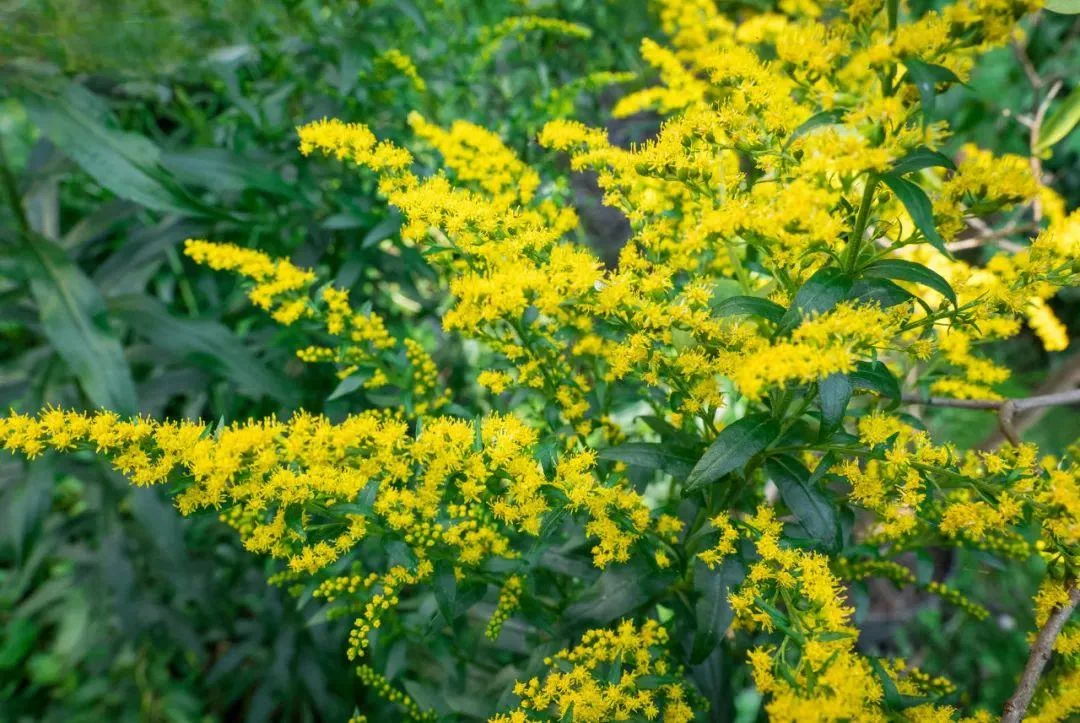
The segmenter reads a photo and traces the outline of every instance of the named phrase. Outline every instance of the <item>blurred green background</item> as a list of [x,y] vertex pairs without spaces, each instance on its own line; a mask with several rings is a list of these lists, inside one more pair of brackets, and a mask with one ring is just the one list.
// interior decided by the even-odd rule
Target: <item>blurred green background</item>
[[[582,239],[609,260],[626,235],[625,225],[602,211],[588,177],[569,179],[562,161],[537,147],[534,135],[547,119],[569,116],[600,125],[619,90],[595,72],[630,71],[647,80],[636,51],[643,37],[661,35],[646,0],[445,0],[441,2],[194,0],[6,0],[0,8],[0,141],[4,197],[0,207],[0,409],[33,410],[47,404],[223,420],[309,408],[333,415],[389,402],[361,391],[336,396],[333,370],[300,365],[293,352],[311,341],[302,329],[278,327],[249,306],[234,279],[192,265],[180,252],[187,236],[240,243],[317,268],[396,324],[434,323],[445,296],[416,250],[397,241],[398,218],[378,199],[372,180],[332,164],[305,161],[296,150],[295,125],[326,116],[367,123],[382,137],[407,140],[406,114],[415,109],[439,124],[462,118],[495,130],[583,211]],[[326,622],[309,606],[266,584],[269,568],[237,546],[229,529],[211,515],[182,520],[160,490],[134,490],[105,466],[86,458],[49,456],[28,466],[6,455],[0,457],[0,721],[345,720],[365,696],[343,652],[347,621]],[[905,653],[933,672],[945,672],[980,701],[995,706],[1008,694],[1022,654],[1034,571],[1006,581],[987,579],[981,559],[966,555],[951,562],[952,573],[996,613],[982,624],[920,602],[897,614],[874,602],[872,591],[855,591],[861,615],[883,626],[864,643]],[[939,113],[954,120],[957,138],[1001,151],[1026,152],[1028,131],[1020,121],[1056,81],[1065,98],[1080,66],[1080,32],[1071,18],[1044,13],[1029,27],[1024,52],[1044,86],[1034,87],[1013,49],[996,50],[981,61],[969,87],[950,90]],[[1075,353],[1048,354],[1027,334],[993,350],[1018,372],[1005,391],[1018,395],[1080,377]],[[994,432],[994,418],[977,412],[943,411],[930,420],[936,432],[966,446],[986,442]],[[1044,166],[1072,208],[1080,197],[1080,138],[1074,133]],[[539,32],[492,35],[501,22],[526,13],[567,20],[592,31],[589,39]],[[1053,451],[1075,437],[1075,416],[1058,409],[1025,434]],[[467,348],[444,338],[436,359],[455,389]],[[1074,288],[1052,303],[1075,337],[1080,326],[1080,300]],[[659,122],[653,117],[608,125],[620,142],[644,138]],[[411,56],[427,88],[421,90],[386,58],[391,48]],[[981,625],[995,626],[1012,644],[990,651],[979,645]],[[745,721],[760,715],[754,693],[745,691],[733,709]],[[717,3],[731,14],[769,7],[771,2]],[[437,159],[420,152],[418,162],[433,168]],[[911,2],[916,13],[935,3]]]

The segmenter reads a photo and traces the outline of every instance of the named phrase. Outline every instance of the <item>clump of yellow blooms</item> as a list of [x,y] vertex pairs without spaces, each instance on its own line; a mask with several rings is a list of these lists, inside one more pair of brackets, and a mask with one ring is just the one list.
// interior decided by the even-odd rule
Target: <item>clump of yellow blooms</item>
[[485,630],[485,634],[488,638],[497,639],[504,623],[516,609],[519,604],[523,586],[522,579],[515,575],[507,579],[500,593],[497,606]]
[[[599,629],[586,632],[577,646],[562,650],[545,660],[545,664],[554,668],[543,677],[516,683],[515,693],[523,699],[517,710],[493,718],[491,723],[520,723],[539,720],[559,720],[570,714],[573,720],[585,723],[640,719],[684,723],[693,720],[694,713],[688,704],[688,696],[681,682],[670,682],[680,672],[663,651],[668,641],[668,632],[653,619],[637,627],[630,621],[623,621],[615,630]],[[548,715],[549,708],[555,711],[555,719]]]
[[427,90],[427,86],[420,74],[412,58],[394,47],[380,54],[376,59],[376,63],[383,63],[396,71],[406,78],[414,90],[421,93]]
[[[404,708],[407,719],[419,721],[434,720],[435,716],[430,712],[422,711],[416,702],[408,695],[393,687],[387,679],[369,666],[362,665],[357,667],[357,674],[368,690],[377,696],[397,704]],[[365,721],[365,717],[359,716]]]
[[529,34],[544,33],[553,36],[587,41],[593,35],[589,27],[555,18],[533,15],[510,16],[493,26],[483,28],[480,40],[485,44],[481,50],[479,60],[486,61],[491,59],[505,40],[512,37],[522,42]]
[[[650,109],[667,116],[656,137],[630,148],[613,145],[604,130],[556,119],[541,130],[539,145],[596,174],[606,203],[628,218],[633,234],[613,269],[572,238],[579,220],[558,189],[488,130],[460,121],[444,129],[412,113],[417,153],[441,155],[445,171],[422,173],[410,150],[377,138],[365,125],[325,119],[299,127],[299,152],[343,161],[348,173],[373,173],[383,196],[404,215],[401,243],[419,247],[449,298],[440,331],[476,343],[485,355],[470,379],[485,392],[475,410],[458,406],[425,338],[394,330],[333,286],[316,287],[317,273],[239,246],[190,240],[185,251],[192,260],[242,277],[252,302],[277,320],[334,340],[298,351],[304,361],[334,363],[341,378],[400,394],[401,404],[332,420],[310,412],[220,426],[53,409],[0,418],[0,445],[31,459],[51,450],[101,454],[136,485],[171,484],[182,512],[216,508],[250,551],[281,561],[276,578],[332,606],[328,616],[352,617],[348,655],[362,657],[386,635],[409,635],[398,614],[438,597],[444,636],[478,624],[494,647],[510,614],[551,651],[543,673],[516,684],[517,707],[492,721],[704,720],[707,704],[687,677],[686,629],[693,644],[742,650],[770,720],[987,720],[987,711],[959,711],[952,684],[904,663],[863,653],[847,587],[875,577],[914,587],[981,620],[987,608],[944,581],[919,579],[899,558],[925,546],[974,548],[1007,559],[1041,558],[1050,574],[1033,603],[1038,625],[1064,604],[1080,576],[1080,448],[1053,459],[1027,444],[977,452],[940,442],[900,408],[905,390],[957,399],[1001,400],[1009,371],[979,349],[1029,327],[1049,352],[1067,347],[1067,333],[1047,302],[1080,277],[1080,222],[1019,156],[998,157],[969,145],[952,159],[941,153],[951,129],[932,109],[935,92],[969,75],[978,53],[1007,42],[1034,0],[963,0],[913,18],[896,3],[783,1],[777,11],[724,16],[711,0],[661,0],[655,4],[667,42],[647,40],[640,51],[662,82],[619,100],[616,116]],[[1017,252],[996,252],[981,266],[951,257],[950,246],[975,218],[1037,205],[1041,227]],[[1056,642],[1057,667],[1036,703],[1035,720],[1063,720],[1079,711],[1080,630],[1070,623]],[[591,596],[610,602],[610,575],[638,575],[642,592],[599,629],[569,615]],[[532,16],[511,19],[489,31],[491,53],[507,37],[536,30],[588,38],[585,28]],[[495,611],[485,621],[457,617],[446,588],[477,589]],[[366,664],[359,669],[364,683],[417,719],[419,707]],[[419,83],[405,56],[388,54],[385,60]],[[728,606],[733,619],[718,626],[703,612]],[[530,629],[527,610],[552,616]],[[602,575],[573,564],[581,552]]]

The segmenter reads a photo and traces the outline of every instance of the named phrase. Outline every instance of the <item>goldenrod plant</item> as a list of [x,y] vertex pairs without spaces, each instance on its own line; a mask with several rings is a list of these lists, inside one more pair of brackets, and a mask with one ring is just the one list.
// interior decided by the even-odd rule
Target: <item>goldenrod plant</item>
[[[417,250],[399,243],[400,216],[380,201],[371,177],[343,177],[333,164],[304,163],[296,151],[295,124],[325,115],[361,118],[378,132],[398,140],[409,137],[408,113],[414,109],[443,124],[461,118],[489,124],[528,159],[562,163],[535,145],[535,133],[549,117],[599,117],[599,88],[622,78],[598,70],[635,67],[633,55],[648,17],[645,1],[524,5],[514,0],[324,2],[320,0],[186,2],[53,0],[6,3],[0,12],[0,162],[0,411],[37,409],[48,403],[164,418],[239,419],[306,408],[333,414],[393,401],[351,379],[343,387],[328,366],[306,366],[293,359],[294,347],[320,344],[294,327],[283,330],[246,300],[233,278],[188,263],[182,252],[186,236],[227,239],[315,267],[377,311],[393,335],[423,315],[430,329],[441,297]],[[265,583],[264,561],[229,543],[233,533],[212,516],[182,519],[163,489],[134,490],[100,461],[56,455],[36,461],[28,475],[21,460],[0,454],[0,720],[34,721],[340,720],[348,716],[363,682],[335,656],[349,630],[346,620],[304,625],[314,613]],[[533,16],[588,29],[591,40],[538,28],[505,36],[480,60],[500,22]],[[463,350],[454,342],[438,346],[439,373],[460,378]]]
[[[376,180],[381,196],[403,215],[402,246],[421,254],[444,295],[440,331],[466,342],[474,361],[461,385],[441,371],[422,321],[395,334],[379,315],[309,269],[240,245],[188,240],[189,259],[243,279],[251,302],[285,327],[307,330],[319,341],[297,351],[303,363],[331,365],[344,384],[382,392],[392,403],[334,418],[313,411],[218,423],[49,408],[0,419],[0,443],[29,459],[51,450],[103,457],[136,486],[166,485],[182,513],[213,512],[236,531],[248,551],[276,561],[273,582],[353,625],[342,658],[354,664],[368,694],[353,719],[536,721],[721,720],[731,708],[728,665],[746,671],[770,721],[1066,720],[1079,714],[1080,627],[1068,618],[1080,598],[1080,447],[1054,457],[1020,441],[1010,416],[1018,410],[1079,402],[1076,390],[1011,400],[1000,392],[1011,371],[982,350],[1029,327],[1048,351],[1063,349],[1069,337],[1048,302],[1080,278],[1080,216],[1043,180],[1037,156],[997,155],[970,144],[943,153],[952,134],[939,95],[962,88],[980,54],[1016,39],[1022,18],[1041,9],[1038,0],[964,0],[916,15],[896,2],[781,2],[777,11],[722,14],[710,0],[662,0],[657,9],[667,39],[645,40],[640,51],[662,82],[621,98],[616,116],[651,110],[666,118],[655,137],[629,148],[612,144],[605,129],[557,118],[541,129],[539,145],[598,175],[605,202],[628,218],[633,234],[612,269],[574,238],[580,219],[559,185],[526,163],[492,132],[462,120],[445,129],[415,112],[411,150],[347,119],[324,119],[298,127],[300,154]],[[1030,657],[1003,711],[980,708],[944,674],[948,661],[912,661],[868,650],[853,590],[872,578],[921,591],[978,622],[993,604],[909,565],[920,550],[977,550],[996,570],[1036,564],[1045,578],[1034,599]],[[995,449],[966,448],[931,434],[916,413],[937,405],[997,410],[1008,439]],[[393,682],[407,653],[418,671],[425,655],[468,660],[478,673],[440,672],[475,694],[467,700],[417,695],[425,689]],[[992,228],[1007,212],[1030,228],[1023,241],[977,262],[956,256],[965,228]],[[498,26],[491,38],[536,31],[573,32],[560,24],[514,21]],[[423,174],[412,153],[435,150],[444,170]],[[384,60],[416,81],[399,55]]]

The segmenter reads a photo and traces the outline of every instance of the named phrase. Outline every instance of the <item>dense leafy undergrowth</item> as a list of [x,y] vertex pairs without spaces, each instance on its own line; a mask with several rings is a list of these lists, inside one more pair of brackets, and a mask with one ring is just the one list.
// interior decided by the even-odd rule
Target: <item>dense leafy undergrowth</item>
[[[1074,126],[1080,104],[1065,75],[1078,56],[1073,18],[1030,2],[733,4],[667,0],[652,3],[443,3],[137,4],[146,28],[77,2],[13,11],[24,29],[5,40],[3,289],[1,444],[17,455],[0,467],[4,537],[0,545],[0,710],[15,720],[331,719],[530,720],[985,720],[1026,702],[1017,683],[1033,646],[1056,650],[1037,683],[1029,718],[1061,721],[1078,712],[1080,627],[1038,641],[1080,596],[1080,460],[1075,446],[1076,363],[1067,357],[1080,251]],[[134,53],[159,53],[154,74],[132,69]],[[113,24],[112,42],[83,32]]]

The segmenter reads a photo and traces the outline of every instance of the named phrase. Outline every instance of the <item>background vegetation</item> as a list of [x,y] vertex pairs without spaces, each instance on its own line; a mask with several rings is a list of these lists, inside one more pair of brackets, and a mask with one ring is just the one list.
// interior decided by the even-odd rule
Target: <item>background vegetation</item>
[[[0,212],[0,406],[29,411],[49,403],[218,420],[311,408],[334,416],[387,401],[339,384],[331,370],[298,364],[293,351],[307,343],[302,330],[279,327],[247,304],[234,278],[192,265],[178,251],[185,237],[202,237],[252,246],[323,270],[394,323],[432,317],[442,300],[415,249],[396,242],[399,221],[376,196],[373,181],[299,157],[294,126],[326,115],[364,122],[389,139],[408,137],[407,114],[415,110],[439,124],[466,118],[496,131],[530,163],[557,163],[533,141],[542,122],[562,115],[604,123],[608,83],[637,81],[596,74],[616,69],[643,75],[637,51],[642,36],[659,32],[645,0],[383,2],[210,0],[13,1],[0,4],[0,169],[5,197]],[[344,720],[365,694],[342,654],[348,623],[323,621],[317,607],[267,584],[263,563],[237,547],[232,533],[211,516],[182,519],[158,490],[133,490],[104,465],[54,457],[29,467],[7,456],[0,460],[0,720]],[[971,585],[993,586],[994,615],[978,624],[920,600],[884,601],[872,591],[856,591],[859,613],[889,640],[899,617],[916,618],[901,652],[935,672],[944,672],[980,701],[999,709],[1022,662],[1034,575],[992,581],[977,578],[981,559],[936,559],[928,552],[918,566],[946,565]],[[1022,117],[1034,114],[1050,93],[1066,98],[1080,63],[1080,33],[1073,17],[1042,13],[1019,45],[983,57],[969,87],[952,89],[940,102],[961,135],[995,151],[1023,151],[1031,141]],[[1014,394],[1075,383],[1080,363],[1072,353],[1048,354],[1026,336],[994,350],[1015,369]],[[598,211],[588,178],[563,187],[582,209],[591,242],[604,252],[617,248],[625,232],[620,221]],[[930,421],[942,435],[972,446],[994,434],[992,415],[943,409]],[[1080,200],[1080,134],[1058,146],[1048,170],[1071,208]],[[1075,436],[1067,408],[1027,426],[1026,436],[1053,453]],[[752,721],[760,712],[748,680],[730,678],[735,705],[722,715]],[[469,702],[424,686],[414,672],[403,685],[420,704],[442,696],[451,710],[468,713]],[[576,23],[576,33],[514,27],[506,21],[526,13]],[[1080,299],[1072,289],[1054,303],[1074,338],[1080,330]],[[436,361],[451,378],[470,348],[445,343]],[[642,139],[657,125],[649,117],[612,127],[621,140]],[[400,676],[417,656],[404,648],[389,651],[388,677]],[[1010,645],[987,650],[981,625],[1012,632]],[[626,590],[615,590],[590,610],[599,621]],[[395,64],[395,49],[415,61],[416,78]],[[515,672],[485,671],[498,691]],[[986,253],[974,228],[964,255]],[[18,240],[32,235],[32,253]]]

